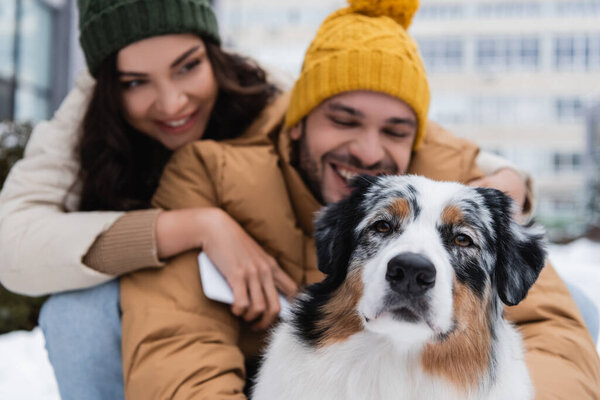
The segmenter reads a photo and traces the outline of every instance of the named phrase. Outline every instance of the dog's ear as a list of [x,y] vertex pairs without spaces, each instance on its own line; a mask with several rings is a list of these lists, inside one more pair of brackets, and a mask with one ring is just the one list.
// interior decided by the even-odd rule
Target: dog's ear
[[356,177],[351,184],[353,191],[349,197],[339,202],[327,206],[320,212],[315,221],[315,241],[319,270],[328,275],[338,271],[345,271],[356,242],[355,229],[359,222],[364,217],[364,212],[360,206],[361,200],[368,187],[376,181],[372,177],[366,180],[362,177]]
[[350,241],[352,241],[351,235],[353,231],[352,227],[348,227],[343,221],[348,213],[353,212],[349,208],[346,199],[341,202],[332,204],[323,209],[320,213],[315,223],[316,227],[315,234],[315,244],[317,252],[318,266],[319,270],[327,275],[346,267],[350,257],[351,248]]
[[477,188],[477,191],[482,194],[494,220],[496,248],[496,262],[494,276],[498,293],[502,301],[508,305],[515,305],[525,298],[530,288],[535,282],[544,266],[546,257],[544,233],[542,229],[534,225],[523,226],[516,222],[512,217],[513,202],[506,194],[494,189]]

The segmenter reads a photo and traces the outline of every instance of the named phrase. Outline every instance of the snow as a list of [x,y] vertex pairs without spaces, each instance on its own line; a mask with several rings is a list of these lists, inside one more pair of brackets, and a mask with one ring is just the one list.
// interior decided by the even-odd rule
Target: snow
[[0,335],[0,399],[23,400],[60,400],[58,389],[44,346],[43,334],[39,327],[30,332],[20,331]]
[[[552,245],[549,249],[549,257],[550,261],[564,280],[575,285],[584,292],[594,303],[600,313],[600,243],[596,243],[586,239],[580,239],[566,246]],[[600,344],[597,349],[600,353]]]
[[[30,332],[14,332],[0,336],[0,399],[23,400],[59,400],[58,388],[44,347],[44,339],[41,329],[37,328]],[[568,245],[553,245],[549,247],[550,260],[559,273],[565,279],[581,288],[594,302],[600,311],[600,254],[600,244],[584,239],[580,239]]]

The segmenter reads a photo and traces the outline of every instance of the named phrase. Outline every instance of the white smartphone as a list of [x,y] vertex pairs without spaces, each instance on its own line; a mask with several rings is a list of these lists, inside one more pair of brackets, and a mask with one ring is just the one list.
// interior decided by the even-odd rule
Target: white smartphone
[[[198,258],[198,262],[202,285],[205,294],[209,299],[227,304],[233,304],[234,297],[231,289],[225,278],[205,253],[200,252]],[[287,320],[291,314],[290,305],[286,297],[279,293],[279,299],[281,307],[280,318]]]

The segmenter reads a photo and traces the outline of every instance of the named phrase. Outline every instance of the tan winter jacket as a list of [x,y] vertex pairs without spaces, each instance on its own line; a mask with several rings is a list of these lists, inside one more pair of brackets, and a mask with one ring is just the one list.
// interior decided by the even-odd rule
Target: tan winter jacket
[[[243,390],[246,376],[245,361],[257,355],[265,336],[251,331],[246,324],[232,315],[229,306],[209,300],[203,294],[196,260],[197,252],[191,251],[173,258],[164,269],[137,272],[121,278],[124,373],[127,400],[168,399],[244,399]],[[285,109],[285,100],[280,98],[252,127],[245,137],[225,143],[206,141],[193,143],[176,152],[166,169],[154,199],[155,205],[167,209],[210,206],[222,207],[264,248],[295,281],[301,284],[316,282],[323,277],[316,267],[312,220],[315,213],[320,207],[290,163],[290,146],[286,132],[265,136],[276,129]],[[600,392],[600,363],[593,344],[580,315],[566,288],[552,268],[547,267],[524,302],[508,311],[508,315],[520,328],[524,336],[528,362],[539,399],[597,399]],[[422,174],[434,179],[467,182],[481,174],[475,164],[478,149],[466,141],[455,139],[432,123],[428,128],[423,147],[415,154],[409,172]]]

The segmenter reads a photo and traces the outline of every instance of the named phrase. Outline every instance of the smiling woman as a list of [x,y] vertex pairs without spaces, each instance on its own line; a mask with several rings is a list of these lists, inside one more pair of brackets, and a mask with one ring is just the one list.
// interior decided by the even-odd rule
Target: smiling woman
[[[79,0],[80,40],[93,81],[86,73],[51,121],[40,123],[34,130],[23,160],[13,168],[0,194],[0,279],[7,289],[31,296],[53,294],[42,309],[40,321],[62,398],[119,399],[124,397],[121,363],[121,340],[119,282],[112,278],[143,268],[164,266],[163,260],[185,251],[202,247],[206,253],[230,254],[237,243],[242,259],[270,265],[275,273],[279,266],[228,215],[213,208],[199,208],[165,211],[151,209],[150,202],[166,162],[174,151],[191,142],[203,139],[224,140],[241,136],[263,138],[268,134],[265,127],[250,128],[263,111],[273,118],[284,118],[277,88],[267,80],[265,72],[251,60],[222,50],[214,12],[207,0]],[[296,285],[280,270],[276,281],[285,293],[295,292]],[[247,304],[235,304],[234,312],[246,318],[256,318],[257,313],[246,313]],[[257,298],[267,310],[277,306],[265,301],[262,289]]]
[[195,35],[171,35],[151,38],[134,43],[120,51],[117,58],[117,71],[122,91],[123,110],[126,121],[134,128],[147,134],[161,143],[167,148],[173,150],[190,141],[200,139],[204,133],[217,97],[218,88],[203,41]]
[[[83,122],[83,135],[80,148],[82,192],[80,209],[85,210],[125,210],[147,208],[163,167],[171,152],[192,141],[204,138],[222,140],[237,136],[245,130],[275,94],[275,87],[266,82],[264,72],[249,60],[238,55],[226,53],[216,43],[193,34],[178,34],[150,37],[133,43],[107,56],[97,67],[97,84]],[[107,193],[107,186],[113,189]]]

